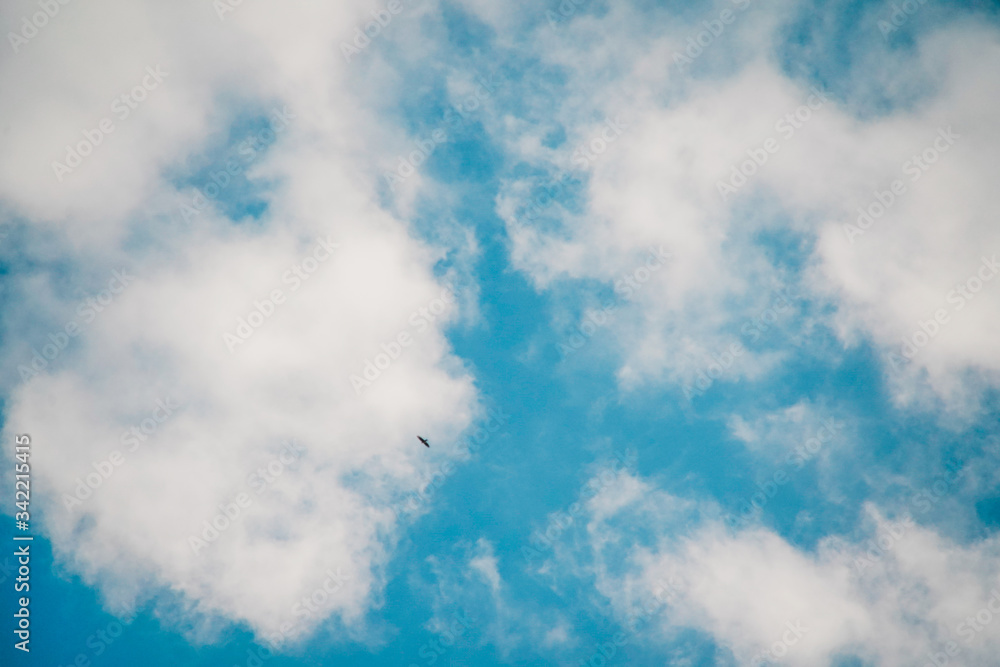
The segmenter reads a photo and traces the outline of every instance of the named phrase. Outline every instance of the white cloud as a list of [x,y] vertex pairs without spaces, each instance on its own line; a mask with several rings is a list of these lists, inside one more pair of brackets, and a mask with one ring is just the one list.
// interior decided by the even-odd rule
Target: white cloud
[[831,410],[814,405],[804,398],[793,405],[775,411],[743,416],[734,413],[728,418],[727,424],[733,437],[745,443],[748,449],[768,458],[783,460],[790,456],[807,459],[817,455],[822,448],[832,441],[839,441],[842,449],[845,438],[844,428],[848,425],[838,416],[831,416]]
[[[1000,62],[1000,40],[994,30],[963,25],[929,37],[919,50],[920,66],[939,70],[940,82],[933,95],[913,116],[886,120],[883,125],[901,135],[891,161],[867,182],[865,192],[858,183],[855,199],[820,229],[818,242],[819,272],[840,303],[839,321],[845,330],[862,330],[887,353],[887,371],[899,382],[899,398],[911,398],[913,376],[923,375],[938,394],[959,403],[981,383],[996,383],[1000,363],[997,348],[984,333],[1000,323],[992,269],[982,268],[984,256],[990,260],[1000,247],[989,175],[994,168],[1000,132],[986,111],[1000,101],[1000,86],[986,73]],[[902,181],[907,188],[863,234],[849,241],[843,224],[857,224],[859,206],[869,209],[876,200],[875,189],[883,194],[894,178]],[[911,363],[904,361],[903,338],[917,342]],[[911,158],[925,152],[934,163],[922,168]],[[963,295],[954,287],[967,283],[982,293]],[[965,371],[981,372],[979,383]],[[977,274],[981,269],[990,280],[981,282]],[[943,324],[932,322],[941,310]],[[931,332],[929,343],[921,328]]]
[[[403,494],[421,488],[450,441],[477,416],[476,391],[441,333],[458,316],[454,309],[427,318],[413,313],[433,305],[444,288],[431,271],[437,251],[412,240],[404,222],[379,209],[375,199],[377,166],[392,157],[399,130],[381,130],[348,80],[348,67],[335,47],[365,13],[365,6],[241,6],[220,21],[209,4],[196,8],[113,2],[73,3],[24,51],[0,64],[0,83],[20,93],[4,97],[2,114],[11,129],[0,165],[0,197],[37,230],[22,251],[40,261],[10,282],[17,299],[4,313],[6,331],[19,334],[3,351],[10,378],[70,319],[82,330],[43,373],[7,388],[6,431],[32,434],[36,505],[59,560],[100,591],[109,609],[128,616],[157,596],[167,619],[208,640],[205,629],[243,622],[260,635],[303,636],[330,615],[356,630],[381,593],[384,566],[394,545],[395,519],[388,508]],[[296,118],[250,173],[274,182],[263,219],[236,224],[208,208],[189,225],[177,225],[178,202],[192,193],[177,192],[165,175],[216,140],[242,109],[289,108]],[[162,65],[169,75],[60,185],[50,169],[63,146],[109,113],[111,99],[141,82],[145,65]],[[100,314],[83,321],[76,302],[105,288],[112,269],[125,266],[134,279]],[[113,473],[80,505],[67,509],[63,498],[116,451]],[[246,492],[248,499],[216,540],[197,550],[188,540]],[[150,421],[160,399],[180,405],[131,451],[122,433]],[[255,471],[277,460],[287,440],[303,451],[261,487]],[[364,371],[366,360],[377,360],[382,374],[359,395],[348,378]],[[376,355],[402,332],[413,338],[386,369]],[[244,343],[226,345],[241,317],[252,322],[255,332]],[[429,453],[413,445],[415,432],[435,434],[442,446]],[[311,267],[319,238],[340,246]],[[296,264],[311,272],[305,281],[285,274]],[[260,306],[277,288],[283,301]],[[256,328],[253,310],[271,314]],[[339,567],[344,581],[328,583]]]
[[[985,609],[1000,586],[1000,542],[995,537],[961,546],[901,516],[892,522],[869,505],[864,530],[859,538],[828,537],[811,550],[796,547],[763,527],[730,533],[714,517],[715,507],[702,504],[700,520],[690,519],[685,503],[641,480],[632,480],[646,489],[631,505],[620,508],[615,515],[592,515],[587,530],[589,541],[560,547],[557,558],[569,574],[594,577],[595,587],[609,600],[619,618],[626,619],[668,581],[674,594],[669,605],[657,619],[655,631],[645,634],[647,641],[669,643],[683,627],[702,631],[733,653],[740,664],[760,664],[755,659],[766,658],[791,665],[828,664],[836,656],[854,655],[881,665],[925,664],[929,654],[951,651],[959,664],[989,665],[1000,645],[994,624],[1000,621],[1000,599],[992,603],[997,611],[982,612],[980,620],[969,620]],[[635,516],[644,516],[655,536],[647,540],[621,539],[634,531]],[[601,495],[617,493],[609,488]]]
[[478,553],[469,561],[469,567],[488,583],[494,595],[499,593],[501,586],[501,578],[498,570],[497,561],[492,545],[481,537],[477,544],[477,549]]
[[[587,179],[581,215],[549,205],[545,223],[522,226],[517,211],[530,192],[520,180],[510,183],[498,204],[511,229],[513,261],[545,288],[553,280],[597,279],[611,284],[624,272],[631,271],[646,246],[664,244],[674,253],[670,265],[631,298],[633,307],[613,323],[622,351],[620,378],[627,384],[666,380],[689,386],[712,358],[736,343],[750,342],[740,329],[790,286],[805,300],[835,305],[835,316],[824,321],[849,345],[871,339],[883,357],[898,400],[908,402],[930,390],[953,407],[966,409],[984,384],[996,384],[1000,349],[987,338],[1000,319],[999,300],[990,297],[997,281],[984,284],[982,295],[961,307],[948,290],[971,279],[1000,246],[991,187],[1000,135],[992,110],[1000,97],[995,71],[1000,53],[995,27],[947,17],[918,37],[914,57],[904,61],[888,48],[872,22],[872,35],[858,35],[855,63],[838,96],[789,77],[778,64],[774,45],[799,7],[788,2],[776,8],[752,7],[709,45],[695,63],[693,79],[676,70],[669,55],[683,50],[686,22],[665,37],[645,34],[642,19],[623,6],[598,19],[575,21],[535,47],[545,62],[565,67],[569,81],[560,101],[542,91],[531,109],[546,100],[569,137],[564,147],[543,150],[535,139],[548,129],[537,124],[497,123],[495,131],[526,163],[570,170],[577,145],[600,146],[600,123],[622,112],[629,127],[576,174]],[[771,259],[757,236],[775,231],[790,234],[815,251],[805,274],[792,274]],[[848,241],[844,226],[898,177],[907,189],[864,235]],[[951,319],[899,374],[889,362],[904,336],[913,336],[942,307]],[[782,361],[781,336],[773,336],[733,365],[724,378],[755,377]],[[926,172],[915,171],[904,163],[937,141],[942,154]],[[762,164],[747,163],[745,177],[737,172],[754,154]]]

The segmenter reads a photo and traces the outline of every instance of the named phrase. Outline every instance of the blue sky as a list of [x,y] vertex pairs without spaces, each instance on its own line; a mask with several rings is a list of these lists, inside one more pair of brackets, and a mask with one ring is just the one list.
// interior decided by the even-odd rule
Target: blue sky
[[[62,6],[32,33],[36,3],[12,2],[0,79],[12,93],[0,103],[8,149],[0,160],[0,265],[3,455],[13,471],[15,434],[31,434],[31,653],[10,641],[15,558],[0,556],[6,664],[84,665],[614,665],[992,665],[999,648],[1000,585],[999,281],[993,281],[1000,240],[991,188],[1000,149],[998,8],[988,3],[777,2],[409,2],[331,6],[207,3],[174,7],[106,1]],[[10,499],[2,517],[5,536],[19,535]],[[108,103],[125,95],[133,112],[121,119]],[[317,613],[294,606],[313,595]]]

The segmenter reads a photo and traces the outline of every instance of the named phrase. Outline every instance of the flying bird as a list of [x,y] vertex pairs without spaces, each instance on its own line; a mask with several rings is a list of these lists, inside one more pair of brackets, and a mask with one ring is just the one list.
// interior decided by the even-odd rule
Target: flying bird
[[418,435],[417,437],[425,446],[429,448],[429,444],[428,440]]

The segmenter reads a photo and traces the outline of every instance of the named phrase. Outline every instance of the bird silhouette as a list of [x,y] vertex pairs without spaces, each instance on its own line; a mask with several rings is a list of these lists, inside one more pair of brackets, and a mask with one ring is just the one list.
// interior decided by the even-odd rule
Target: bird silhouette
[[425,446],[429,448],[430,446],[428,440],[418,435],[417,437]]

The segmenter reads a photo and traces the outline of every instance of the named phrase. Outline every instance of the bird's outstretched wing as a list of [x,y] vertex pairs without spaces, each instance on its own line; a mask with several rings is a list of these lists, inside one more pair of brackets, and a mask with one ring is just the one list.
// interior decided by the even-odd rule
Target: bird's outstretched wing
[[420,436],[417,436],[418,440],[424,444],[425,446],[429,448],[429,444],[428,440]]

